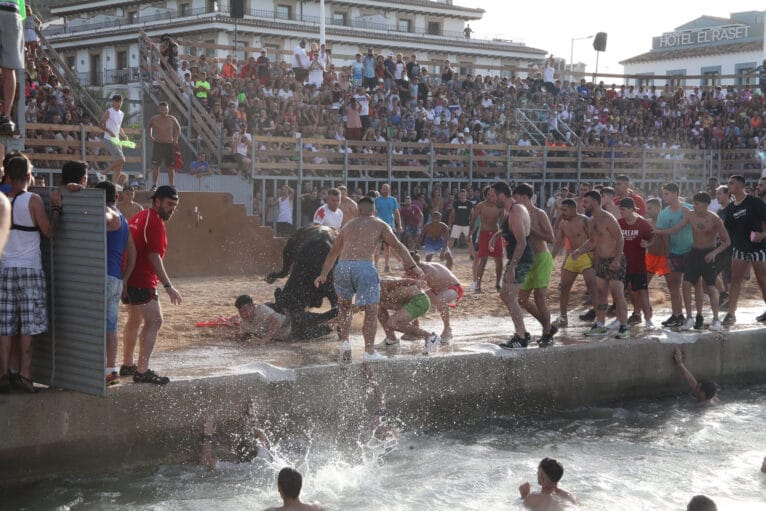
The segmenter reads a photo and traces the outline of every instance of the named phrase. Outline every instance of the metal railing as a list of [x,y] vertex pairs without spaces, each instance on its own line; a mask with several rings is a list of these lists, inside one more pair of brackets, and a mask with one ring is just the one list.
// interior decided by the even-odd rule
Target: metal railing
[[220,11],[207,7],[194,9],[188,9],[184,11],[174,10],[142,16],[134,16],[133,18],[121,17],[115,17],[107,21],[93,22],[89,22],[73,25],[50,25],[45,30],[45,35],[50,36],[64,34],[71,34],[107,28],[117,29],[123,27],[138,25],[159,21],[190,17],[197,17],[208,14],[214,14]]

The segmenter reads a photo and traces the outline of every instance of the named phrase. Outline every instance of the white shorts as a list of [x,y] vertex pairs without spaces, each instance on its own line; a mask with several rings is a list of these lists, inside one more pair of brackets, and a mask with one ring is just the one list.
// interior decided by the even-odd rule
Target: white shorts
[[453,239],[458,239],[462,233],[465,237],[468,242],[470,229],[469,226],[465,226],[453,225],[450,236]]

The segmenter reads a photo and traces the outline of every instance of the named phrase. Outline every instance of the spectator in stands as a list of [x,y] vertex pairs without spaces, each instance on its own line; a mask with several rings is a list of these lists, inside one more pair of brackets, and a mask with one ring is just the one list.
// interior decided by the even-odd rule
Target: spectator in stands
[[292,68],[295,80],[299,84],[305,83],[308,77],[310,61],[305,49],[307,42],[305,38],[303,38],[296,47],[293,54]]
[[206,160],[206,153],[201,150],[198,154],[197,159],[190,163],[189,170],[189,174],[199,178],[209,176],[215,173]]
[[[12,188],[9,194],[13,215],[13,227],[10,232],[6,246],[0,258],[0,288],[3,298],[0,302],[0,393],[9,392],[12,385],[29,393],[35,393],[31,372],[33,336],[44,333],[48,327],[46,287],[40,248],[41,234],[49,239],[53,237],[63,210],[61,192],[53,191],[51,195],[52,214],[49,219],[42,198],[38,195],[27,190],[32,183],[32,164],[26,156],[18,155],[8,160],[4,168],[12,183]],[[20,360],[10,360],[12,336],[19,345]]]
[[269,59],[267,55],[267,50],[263,49],[260,55],[256,61],[257,71],[257,76],[260,84],[265,85],[271,78],[271,64]]

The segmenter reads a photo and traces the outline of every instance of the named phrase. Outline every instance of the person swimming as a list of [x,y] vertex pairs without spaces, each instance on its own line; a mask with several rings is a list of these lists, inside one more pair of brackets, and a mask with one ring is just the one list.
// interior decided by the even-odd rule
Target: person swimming
[[575,505],[579,504],[576,498],[570,493],[558,487],[558,483],[562,478],[564,471],[563,465],[555,459],[545,457],[539,464],[537,474],[538,483],[541,487],[539,492],[531,492],[531,486],[529,482],[523,483],[519,488],[520,494],[525,507],[537,511],[553,511],[562,509],[563,504],[567,503]]

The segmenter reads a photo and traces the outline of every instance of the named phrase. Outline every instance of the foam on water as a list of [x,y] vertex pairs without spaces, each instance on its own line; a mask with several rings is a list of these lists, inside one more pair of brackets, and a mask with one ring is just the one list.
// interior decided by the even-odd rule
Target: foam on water
[[258,461],[247,464],[221,463],[214,473],[196,466],[165,466],[99,477],[59,479],[13,488],[0,495],[0,507],[12,509],[109,510],[160,510],[259,509],[279,503],[274,482],[280,467],[291,464],[304,474],[304,499],[321,501],[328,509],[359,510],[454,510],[521,509],[517,488],[525,480],[535,485],[536,465],[545,456],[558,458],[566,467],[562,485],[581,500],[583,510],[681,510],[692,496],[701,492],[715,499],[719,510],[766,510],[766,476],[759,471],[766,449],[766,385],[741,390],[731,388],[722,390],[722,406],[700,408],[686,396],[659,401],[639,401],[607,407],[587,407],[548,416],[530,418],[511,414],[489,418],[473,430],[425,434],[411,431],[398,436],[377,438],[368,431],[354,438],[316,439],[276,443],[273,463]]

